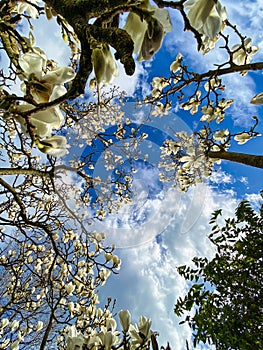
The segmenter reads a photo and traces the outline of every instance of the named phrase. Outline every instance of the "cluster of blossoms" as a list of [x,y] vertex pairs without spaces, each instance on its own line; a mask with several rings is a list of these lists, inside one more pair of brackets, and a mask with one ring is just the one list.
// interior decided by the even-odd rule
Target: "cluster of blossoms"
[[200,121],[205,121],[209,123],[214,120],[215,120],[217,124],[218,124],[224,120],[225,113],[225,109],[229,108],[233,102],[232,98],[227,100],[223,98],[218,103],[215,107],[211,101],[208,106],[202,106],[201,110],[203,115],[200,119]]
[[[13,249],[7,251],[0,256],[0,265],[5,267],[6,276],[10,276],[2,288],[3,298],[0,310],[1,315],[0,326],[1,343],[0,348],[16,350],[35,333],[46,327],[46,315],[50,312],[49,308],[56,308],[56,320],[63,324],[66,320],[77,325],[80,329],[84,329],[92,321],[94,328],[101,327],[102,332],[108,332],[110,327],[105,331],[108,324],[109,312],[101,309],[96,306],[99,302],[97,291],[98,286],[104,284],[112,269],[118,269],[121,263],[119,258],[113,253],[113,249],[104,249],[100,243],[99,233],[93,233],[94,239],[94,247],[90,250],[90,245],[85,242],[84,236],[80,236],[76,231],[69,229],[62,233],[53,232],[52,240],[56,243],[61,256],[57,256],[53,249],[49,246],[47,237],[38,237],[39,243],[26,242],[21,243],[21,251]],[[21,308],[20,313],[14,317],[14,310]],[[99,259],[100,263],[95,262]],[[19,274],[19,280],[16,279]]]
[[[216,90],[224,91],[224,85],[222,85],[221,79],[216,77],[211,77],[204,85],[205,94],[200,91],[202,90],[197,90],[194,96],[187,101],[180,104],[180,108],[191,111],[189,112],[193,115],[197,113],[202,102],[205,99],[212,93],[216,94]],[[201,108],[202,115],[200,121],[208,122],[209,123],[215,120],[217,124],[221,123],[224,119],[225,115],[225,110],[230,107],[234,100],[225,98],[219,99],[218,96],[216,102],[212,101],[209,96],[209,101],[207,105],[203,105]],[[206,95],[201,99],[201,94]]]
[[252,55],[256,54],[258,50],[258,47],[252,45],[252,39],[250,38],[246,38],[248,39],[245,39],[243,44],[241,45],[237,44],[233,46],[231,50],[232,54],[232,62],[236,64],[236,65],[240,65],[249,64],[252,60]]
[[161,149],[161,158],[162,160],[159,164],[159,168],[164,168],[165,172],[160,172],[160,181],[172,181],[175,183],[174,187],[177,187],[179,191],[186,191],[189,186],[193,185],[197,182],[202,182],[202,178],[211,175],[213,163],[206,155],[206,145],[198,140],[194,134],[190,135],[183,131],[174,134],[177,141],[170,140],[166,140],[165,145]]
[[[31,51],[20,55],[18,62],[21,69],[19,76],[22,81],[21,89],[26,100],[31,102],[24,102],[19,105],[15,105],[12,109],[12,116],[20,123],[22,130],[25,135],[30,135],[37,146],[43,152],[56,157],[66,154],[68,146],[65,138],[61,136],[52,136],[53,129],[59,129],[63,124],[65,119],[57,104],[55,104],[48,108],[35,112],[33,111],[39,104],[43,104],[51,102],[66,94],[67,90],[63,84],[70,81],[76,76],[74,70],[70,67],[56,67],[53,62],[49,61],[43,51],[37,47],[33,47]],[[27,40],[32,42],[32,36]],[[30,112],[32,109],[32,115]]]
[[122,336],[120,336],[121,333],[116,329],[117,325],[115,320],[110,313],[106,314],[107,316],[105,323],[98,331],[89,329],[84,332],[78,331],[75,326],[69,326],[64,329],[64,331],[66,342],[66,350],[95,350],[103,348],[109,350],[117,347],[123,349],[123,348],[133,350],[147,347],[150,343],[153,332],[151,330],[151,321],[142,315],[138,324],[132,324],[130,312],[127,310],[121,310],[118,314],[119,319],[122,329]]

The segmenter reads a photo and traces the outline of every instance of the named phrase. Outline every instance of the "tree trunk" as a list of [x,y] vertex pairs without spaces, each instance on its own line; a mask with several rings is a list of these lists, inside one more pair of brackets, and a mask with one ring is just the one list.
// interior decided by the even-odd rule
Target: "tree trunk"
[[230,161],[239,163],[263,169],[263,156],[240,153],[235,152],[219,151],[208,151],[207,155],[211,158],[216,158],[224,160],[228,160]]

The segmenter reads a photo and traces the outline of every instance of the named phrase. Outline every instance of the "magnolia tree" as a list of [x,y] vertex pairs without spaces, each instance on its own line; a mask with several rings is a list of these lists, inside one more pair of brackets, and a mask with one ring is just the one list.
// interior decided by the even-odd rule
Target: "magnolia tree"
[[[223,75],[259,70],[263,68],[263,62],[251,63],[252,57],[258,50],[228,19],[226,9],[219,1],[207,0],[169,1],[156,0],[151,4],[148,0],[112,1],[57,1],[24,1],[2,0],[0,6],[1,54],[9,63],[0,71],[1,203],[0,213],[1,319],[1,349],[131,349],[158,348],[156,334],[151,328],[151,321],[143,316],[133,325],[128,309],[118,313],[121,329],[117,331],[112,309],[114,305],[110,302],[102,308],[98,306],[98,291],[110,274],[118,271],[121,261],[114,252],[114,246],[106,247],[104,243],[105,233],[90,229],[90,224],[96,220],[100,221],[132,200],[132,175],[137,169],[124,167],[122,155],[117,155],[112,151],[113,139],[130,141],[117,146],[131,159],[138,159],[139,147],[148,137],[137,125],[133,125],[122,110],[126,95],[115,87],[104,91],[104,86],[113,83],[118,71],[116,61],[121,61],[127,75],[133,75],[135,68],[135,59],[141,61],[150,60],[161,47],[165,34],[172,31],[172,22],[168,11],[179,11],[184,21],[184,29],[193,33],[199,50],[205,54],[214,49],[218,39],[228,58],[217,64],[215,69],[200,73],[189,70],[180,52],[170,66],[170,76],[153,78],[151,94],[137,103],[151,106],[152,116],[156,118],[168,114],[173,104],[180,101],[180,108],[198,116],[203,126],[191,136],[184,131],[178,132],[161,146],[160,179],[184,191],[212,173],[215,161],[224,159],[263,168],[263,157],[228,151],[232,141],[242,144],[254,137],[260,136],[256,129],[259,120],[255,117],[250,129],[235,133],[219,127],[225,116],[225,111],[234,101],[224,95],[225,86],[222,82]],[[32,19],[37,20],[44,16],[49,20],[55,19],[61,31],[63,40],[70,46],[69,66],[61,67],[35,43]],[[106,169],[117,169],[114,177],[103,179],[93,174],[93,168],[103,150]],[[251,98],[251,103],[263,104],[263,92]],[[88,102],[83,96],[86,90],[94,92],[94,98]],[[90,151],[80,158],[78,150],[85,144]],[[104,132],[107,126],[115,126],[110,134]],[[235,38],[236,44],[230,47],[229,36]],[[29,27],[27,35],[23,32]]]

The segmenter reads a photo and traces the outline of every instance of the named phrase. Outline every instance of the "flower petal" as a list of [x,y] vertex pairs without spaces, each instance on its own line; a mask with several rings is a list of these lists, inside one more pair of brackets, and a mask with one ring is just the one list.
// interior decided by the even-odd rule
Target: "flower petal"
[[252,98],[250,102],[251,104],[255,104],[258,105],[263,104],[263,92],[261,92],[259,93]]
[[31,52],[27,52],[29,53],[22,54],[19,59],[19,64],[21,68],[26,74],[27,76],[31,74],[33,74],[39,79],[41,78],[42,74],[42,69],[46,63],[42,56],[41,56],[37,53]]

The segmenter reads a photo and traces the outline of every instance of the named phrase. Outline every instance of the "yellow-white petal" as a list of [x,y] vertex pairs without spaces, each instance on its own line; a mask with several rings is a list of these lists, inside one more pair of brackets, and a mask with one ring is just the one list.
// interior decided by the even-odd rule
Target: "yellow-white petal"
[[263,92],[261,92],[259,93],[252,98],[250,102],[251,104],[255,104],[258,105],[263,104]]

